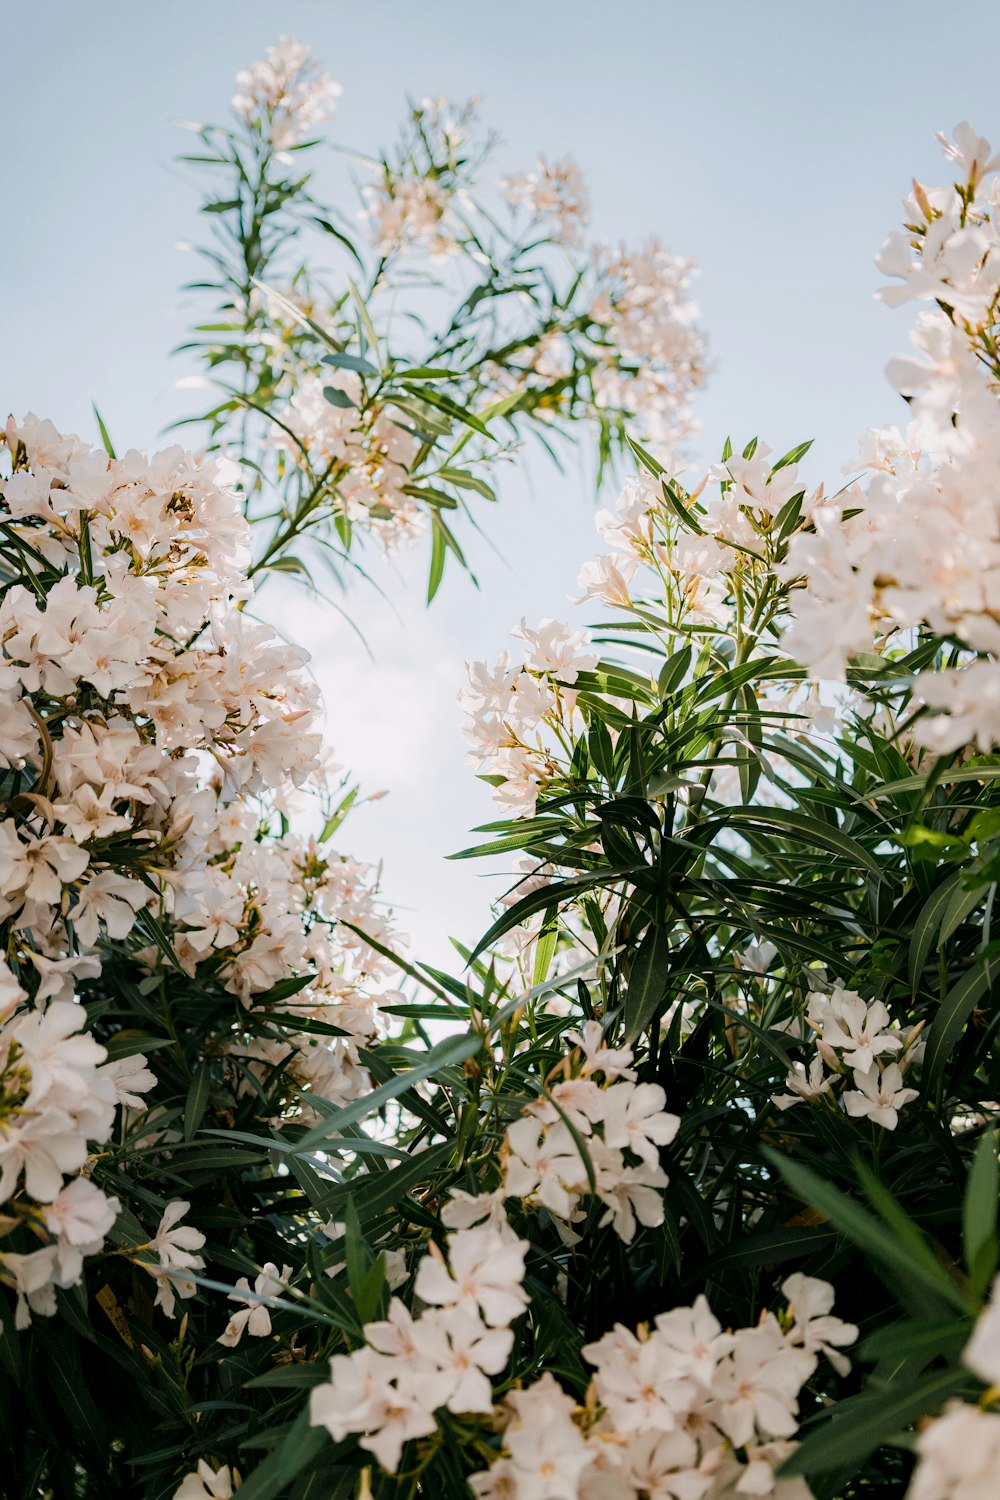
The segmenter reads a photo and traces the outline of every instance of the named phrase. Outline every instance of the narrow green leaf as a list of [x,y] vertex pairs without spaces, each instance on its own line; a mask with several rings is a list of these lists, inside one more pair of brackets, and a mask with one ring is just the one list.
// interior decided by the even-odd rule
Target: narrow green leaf
[[927,1034],[927,1043],[923,1066],[924,1077],[931,1092],[936,1093],[942,1088],[944,1070],[949,1056],[963,1034],[967,1022],[979,1001],[990,988],[990,974],[988,965],[979,961],[950,989],[943,999]]
[[211,1091],[211,1080],[210,1065],[207,1060],[203,1060],[194,1071],[188,1091],[184,1111],[184,1136],[186,1140],[191,1140],[202,1121]]
[[626,1041],[631,1043],[645,1030],[666,998],[670,967],[670,958],[668,934],[663,926],[654,922],[643,936],[631,967],[625,999],[625,1029]]
[[931,1265],[899,1242],[895,1234],[859,1204],[807,1167],[768,1148],[762,1148],[765,1156],[804,1202],[817,1209],[851,1241],[871,1256],[894,1296],[909,1297],[917,1287],[936,1304],[949,1305],[963,1315],[968,1313],[968,1305],[960,1290],[943,1268],[935,1262]]
[[1000,1165],[998,1161],[996,1132],[988,1129],[979,1142],[967,1181],[963,1203],[963,1253],[966,1267],[974,1281],[974,1290],[981,1294],[989,1283],[997,1265],[997,1217],[1000,1192]]
[[481,1050],[483,1040],[475,1033],[448,1038],[431,1048],[422,1063],[395,1075],[392,1079],[361,1098],[353,1101],[308,1131],[296,1144],[296,1151],[300,1152],[320,1148],[327,1137],[341,1134],[348,1124],[354,1124],[380,1109],[382,1105],[406,1093],[418,1083],[431,1077],[443,1068],[463,1062]]

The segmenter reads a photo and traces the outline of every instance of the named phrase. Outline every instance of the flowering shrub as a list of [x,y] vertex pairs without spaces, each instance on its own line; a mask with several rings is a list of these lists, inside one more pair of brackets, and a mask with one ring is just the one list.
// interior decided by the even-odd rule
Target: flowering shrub
[[[356,521],[398,541],[416,520],[418,503],[451,508],[451,495],[416,488],[429,471],[453,492],[492,493],[480,473],[495,451],[484,421],[462,407],[506,371],[518,391],[502,406],[510,421],[542,404],[549,387],[509,374],[519,344],[487,361],[486,337],[512,339],[515,324],[473,314],[482,291],[454,321],[456,373],[401,364],[353,290],[357,324],[346,330],[341,299],[299,326],[299,305],[259,281],[313,200],[286,176],[288,157],[326,115],[337,91],[298,44],[285,41],[239,77],[236,132],[209,133],[229,143],[247,200],[209,206],[243,269],[240,345],[206,350],[210,365],[237,359],[245,376],[232,400],[211,415],[216,442],[200,459],[175,446],[152,456],[91,446],[31,415],[8,424],[0,445],[0,1267],[0,1405],[7,1456],[0,1478],[5,1495],[226,1494],[252,1464],[242,1447],[273,1440],[305,1374],[382,1302],[381,1283],[407,1279],[406,1255],[392,1237],[397,1201],[452,1150],[435,1129],[415,1163],[391,1136],[400,1097],[434,1077],[415,1119],[480,1042],[461,1036],[423,1054],[421,1013],[392,988],[406,968],[374,871],[339,852],[333,842],[355,795],[326,763],[306,654],[251,619],[252,575],[264,567],[298,567],[290,547],[303,531],[336,522],[345,551]],[[578,339],[589,394],[549,392],[559,428],[589,417],[621,427],[625,411],[598,403],[598,363],[618,380],[616,400],[640,376],[608,334],[619,314],[596,320],[572,297],[520,332],[530,350],[543,333]],[[584,209],[571,169],[511,189],[532,237],[558,194],[563,229]],[[439,110],[434,128],[453,156],[448,205],[466,190],[459,136]],[[250,1423],[223,1419],[238,1451],[232,1464],[218,1465],[216,1414],[243,1410]],[[265,488],[277,486],[287,504],[276,530],[255,515]],[[679,425],[701,345],[691,322],[690,371],[676,370]],[[375,1253],[366,1302],[355,1306],[358,1259]],[[496,274],[527,276],[525,235]],[[397,250],[383,254],[369,294],[384,287]],[[359,1128],[365,1116],[390,1110],[378,1139]],[[473,263],[456,218],[448,248]],[[396,247],[422,236],[404,213]],[[482,447],[453,466],[472,433]],[[396,195],[388,164],[378,190]],[[261,417],[241,429],[236,413]]]
[[[363,162],[359,213],[345,214],[317,200],[307,161],[315,158],[316,130],[330,115],[338,92],[299,44],[284,38],[239,78],[235,128],[198,127],[204,150],[185,159],[211,169],[220,186],[205,204],[215,236],[206,254],[218,306],[196,341],[219,390],[208,417],[216,444],[256,456],[249,510],[263,521],[255,566],[306,572],[308,561],[288,549],[308,536],[334,566],[369,532],[388,550],[430,533],[430,594],[437,589],[448,552],[465,563],[454,520],[470,503],[497,498],[491,470],[522,436],[534,433],[547,448],[584,422],[597,436],[601,467],[624,447],[626,429],[674,446],[693,429],[689,398],[704,377],[704,343],[688,288],[693,267],[653,241],[640,252],[583,244],[589,206],[581,174],[569,158],[497,184],[484,180],[495,141],[481,130],[474,101],[462,108],[434,99],[413,106],[396,149]],[[332,250],[341,265],[325,266]]]
[[[6,1288],[0,1379],[11,1496],[447,1497],[492,1500],[986,1499],[1000,1459],[995,897],[1000,827],[993,571],[1000,285],[994,226],[999,158],[965,125],[944,146],[958,177],[947,189],[916,188],[881,265],[901,283],[886,299],[932,301],[916,324],[917,357],[891,366],[910,424],[870,435],[834,498],[805,478],[806,443],[778,457],[754,440],[689,486],[657,433],[598,529],[607,549],[580,572],[580,601],[611,616],[589,628],[522,621],[498,664],[472,663],[462,699],[471,759],[494,789],[500,817],[466,855],[513,854],[519,863],[492,925],[457,977],[403,957],[372,875],[332,849],[352,794],[324,779],[305,658],[250,621],[251,534],[225,458],[97,452],[31,417],[8,428],[3,469],[0,898],[6,948],[0,979],[0,1278]],[[242,184],[216,215],[237,261],[221,261],[234,319],[208,357],[243,372],[213,416],[217,446],[250,450],[249,514],[282,497],[257,567],[291,561],[294,538],[370,528],[395,543],[425,511],[437,537],[443,503],[407,493],[450,441],[469,449],[479,421],[595,417],[601,368],[623,382],[603,432],[619,431],[661,366],[683,371],[683,272],[664,257],[599,256],[593,298],[571,337],[575,373],[552,408],[523,352],[541,340],[496,348],[492,290],[466,295],[446,375],[415,375],[370,311],[397,254],[439,257],[508,291],[521,251],[502,266],[473,228],[466,115],[421,105],[399,157],[379,163],[365,203],[381,262],[367,291],[316,303],[304,271],[277,293],[258,276],[314,205],[303,180],[281,176],[334,99],[330,81],[287,41],[240,77],[240,133],[204,132]],[[512,204],[577,239],[583,188],[569,163],[510,183]],[[322,838],[295,836],[292,815],[310,794],[320,801]],[[414,418],[409,449],[389,408]]]

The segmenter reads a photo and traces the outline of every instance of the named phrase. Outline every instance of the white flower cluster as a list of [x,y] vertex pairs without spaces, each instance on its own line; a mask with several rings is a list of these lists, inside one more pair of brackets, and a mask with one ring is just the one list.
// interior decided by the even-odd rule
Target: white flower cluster
[[[305,374],[295,383],[290,400],[280,413],[282,422],[294,435],[297,445],[281,427],[275,429],[274,444],[295,454],[303,448],[314,471],[327,473],[350,522],[365,521],[388,548],[404,544],[421,534],[426,528],[426,512],[404,488],[412,484],[411,470],[420,443],[383,404],[369,403],[361,410],[361,378],[351,371],[329,370],[322,376]],[[333,404],[324,393],[325,388],[340,393],[346,405]]]
[[0,1279],[16,1292],[15,1325],[19,1330],[29,1325],[32,1311],[49,1317],[56,1312],[56,1288],[70,1288],[81,1279],[84,1257],[100,1251],[120,1209],[118,1201],[103,1192],[82,1173],[92,1144],[103,1144],[112,1133],[120,1103],[142,1109],[141,1094],[156,1082],[138,1055],[122,1063],[107,1062],[107,1051],[83,1031],[85,1011],[71,1000],[51,999],[45,1009],[32,1007],[4,961],[0,960],[0,1087],[0,1202],[15,1223],[22,1217],[47,1244],[25,1253],[0,1252]]
[[500,1411],[502,1453],[490,1469],[472,1477],[471,1486],[481,1500],[723,1500],[727,1497],[771,1495],[776,1500],[807,1500],[811,1493],[802,1479],[780,1480],[775,1471],[794,1449],[799,1393],[825,1353],[840,1370],[848,1364],[838,1349],[858,1337],[856,1328],[831,1315],[833,1288],[827,1283],[797,1273],[782,1284],[790,1308],[781,1321],[768,1311],[756,1326],[725,1333],[703,1295],[690,1307],[675,1307],[634,1333],[620,1325],[582,1351],[595,1372],[585,1405],[579,1406],[548,1373],[529,1387],[507,1394]]
[[632,1242],[639,1224],[653,1228],[664,1221],[662,1190],[669,1181],[659,1162],[659,1150],[675,1138],[681,1119],[665,1110],[666,1095],[657,1083],[635,1083],[632,1049],[606,1047],[599,1021],[587,1021],[580,1032],[567,1033],[567,1041],[576,1046],[574,1075],[555,1084],[506,1130],[502,1194],[548,1210],[568,1243],[578,1238],[570,1227],[585,1217],[580,1201],[592,1192],[606,1208],[600,1226],[611,1224],[622,1241]]
[[551,164],[541,155],[534,172],[509,176],[502,185],[506,199],[514,208],[524,208],[533,220],[538,220],[556,241],[568,245],[577,245],[589,218],[588,195],[585,180],[575,161],[569,156]]
[[568,730],[574,716],[577,695],[573,688],[581,671],[590,671],[597,665],[598,656],[589,650],[590,636],[586,630],[572,631],[556,620],[544,619],[535,630],[524,622],[511,634],[527,643],[521,667],[513,667],[510,653],[505,651],[493,669],[484,662],[467,662],[469,684],[458,699],[469,720],[463,731],[473,750],[468,760],[481,768],[486,765],[495,781],[495,800],[506,815],[524,817],[533,815],[539,792],[548,775],[555,772],[560,732]]
[[377,180],[363,187],[364,211],[376,252],[386,259],[401,251],[415,249],[434,261],[446,260],[458,251],[462,226],[451,208],[460,188],[463,163],[458,153],[477,125],[477,101],[473,99],[460,107],[443,97],[422,100],[412,112],[414,135],[412,149],[403,152],[397,161],[383,159]]
[[514,1344],[511,1325],[529,1303],[522,1285],[527,1244],[514,1235],[491,1198],[475,1199],[461,1195],[443,1211],[446,1224],[455,1226],[447,1238],[447,1261],[433,1244],[418,1266],[414,1291],[427,1308],[415,1318],[400,1299],[393,1297],[385,1320],[364,1325],[365,1345],[349,1354],[332,1357],[330,1382],[313,1389],[310,1396],[311,1424],[325,1427],[337,1443],[351,1433],[362,1434],[361,1445],[374,1454],[384,1469],[395,1472],[405,1442],[431,1434],[436,1428],[435,1411],[493,1414],[493,1394],[489,1377],[503,1370]]
[[843,1088],[842,1101],[849,1116],[869,1119],[884,1129],[895,1130],[900,1109],[918,1097],[918,1090],[904,1085],[904,1073],[922,1058],[924,1044],[920,1037],[923,1023],[904,1032],[893,1026],[889,1011],[882,1001],[865,1001],[859,993],[835,986],[830,994],[814,993],[805,1019],[816,1034],[815,1051],[807,1069],[805,1063],[795,1062],[784,1083],[789,1093],[775,1096],[773,1102],[784,1109],[805,1101],[833,1099],[850,1074],[854,1088]]
[[953,185],[927,189],[918,184],[904,206],[905,231],[889,236],[878,258],[881,269],[901,283],[879,294],[893,306],[912,299],[937,305],[917,318],[914,356],[891,362],[889,379],[908,400],[912,419],[905,434],[894,427],[870,433],[859,458],[869,478],[815,510],[812,529],[793,536],[783,577],[805,584],[791,596],[794,618],[784,638],[787,649],[821,676],[842,680],[850,657],[892,644],[894,635],[922,625],[969,648],[965,663],[947,671],[926,670],[917,677],[915,696],[931,710],[913,725],[919,743],[944,753],[974,743],[984,752],[1000,741],[1000,490],[997,485],[1000,445],[993,332],[1000,303],[1000,158],[993,157],[988,143],[962,124],[944,150],[962,173]]
[[387,257],[404,246],[421,249],[431,261],[442,261],[456,253],[458,247],[454,227],[448,213],[452,198],[452,192],[436,178],[429,176],[397,176],[387,171],[377,182],[364,186],[365,216],[369,222],[374,245],[380,256]]
[[311,58],[310,49],[292,37],[281,36],[277,43],[267,49],[266,54],[236,75],[237,91],[230,106],[238,117],[258,127],[277,151],[288,150],[307,140],[317,127],[331,116],[342,90]]
[[689,410],[690,393],[702,384],[705,374],[705,339],[698,324],[699,308],[689,295],[693,261],[674,256],[653,237],[639,252],[600,246],[595,252],[595,269],[602,287],[591,309],[592,319],[604,329],[608,355],[593,373],[593,385],[598,404],[635,412],[644,437],[668,450],[696,429]]
[[[925,1425],[914,1443],[918,1459],[906,1500],[994,1500],[1000,1468],[1000,1412],[956,1400],[948,1404],[942,1415]],[[963,1363],[989,1387],[994,1407],[996,1390],[1000,1383],[1000,1279],[994,1283],[991,1299],[982,1312],[962,1356]]]
[[774,1472],[794,1448],[799,1392],[825,1354],[840,1374],[850,1368],[840,1349],[857,1338],[857,1328],[832,1316],[833,1288],[824,1282],[796,1273],[781,1287],[789,1306],[781,1320],[766,1312],[757,1326],[725,1334],[705,1298],[663,1314],[634,1334],[620,1326],[582,1351],[596,1372],[584,1407],[567,1395],[550,1374],[508,1395],[495,1407],[490,1379],[504,1369],[513,1346],[512,1324],[529,1303],[522,1284],[527,1245],[509,1230],[499,1193],[478,1197],[456,1192],[442,1213],[449,1232],[447,1260],[433,1244],[418,1265],[414,1290],[426,1309],[415,1317],[394,1297],[385,1320],[364,1325],[365,1346],[331,1360],[331,1379],[310,1393],[310,1421],[326,1428],[337,1443],[353,1432],[386,1470],[396,1472],[405,1443],[436,1431],[435,1411],[485,1415],[502,1437],[493,1466],[469,1480],[475,1494],[485,1500],[633,1500],[652,1495],[674,1500],[718,1500],[737,1495],[773,1495],[776,1500],[809,1500],[804,1481],[780,1481]]
[[[155,1081],[140,1055],[107,1065],[105,1050],[83,1032],[87,1012],[73,1000],[78,986],[100,975],[108,945],[130,941],[150,967],[161,961],[142,920],[146,907],[168,923],[179,963],[190,974],[216,975],[244,1003],[295,975],[316,977],[274,1008],[272,1035],[248,1044],[235,1030],[227,1046],[246,1088],[281,1065],[288,1092],[282,1112],[302,1111],[300,1090],[343,1100],[368,1087],[356,1047],[375,1033],[377,1013],[366,985],[385,971],[385,962],[341,921],[387,937],[370,870],[294,839],[270,840],[265,803],[316,775],[321,739],[313,722],[317,693],[304,674],[307,654],[285,646],[236,607],[248,598],[248,529],[232,486],[236,468],[215,460],[200,463],[176,447],[148,459],[133,450],[115,459],[31,416],[7,426],[0,492],[6,586],[0,598],[0,765],[0,916],[10,968],[1,975],[0,1204],[52,1241],[40,1251],[0,1256],[1,1273],[37,1311],[54,1311],[53,1286],[71,1286],[115,1218],[107,1199],[81,1173],[91,1146],[109,1139],[118,1099],[136,1110]],[[332,1042],[295,1027],[300,1015],[335,1024],[344,1035]]]

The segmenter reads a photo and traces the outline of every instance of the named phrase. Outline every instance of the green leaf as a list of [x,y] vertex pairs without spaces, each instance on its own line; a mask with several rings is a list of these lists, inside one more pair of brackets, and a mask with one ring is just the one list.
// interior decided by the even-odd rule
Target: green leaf
[[392,1209],[416,1186],[428,1182],[450,1162],[455,1150],[454,1143],[450,1140],[416,1153],[392,1169],[369,1175],[362,1174],[329,1189],[314,1205],[318,1212],[335,1217],[350,1204],[360,1217],[369,1220]]
[[931,1093],[939,1092],[943,1083],[944,1068],[950,1055],[963,1033],[967,1022],[978,1002],[991,987],[989,965],[982,961],[975,964],[945,995],[927,1034],[927,1043],[923,1066],[924,1076]]
[[958,1287],[928,1249],[926,1256],[915,1254],[908,1244],[902,1244],[896,1233],[856,1202],[806,1166],[765,1147],[762,1152],[804,1202],[817,1209],[849,1239],[873,1259],[890,1290],[899,1298],[908,1298],[917,1288],[936,1306],[950,1306],[965,1316],[969,1306]]
[[77,1443],[97,1466],[97,1474],[106,1468],[109,1449],[109,1437],[101,1414],[91,1395],[88,1383],[84,1375],[77,1340],[64,1332],[56,1335],[46,1329],[44,1335],[37,1336],[39,1346],[37,1354],[44,1371],[44,1379],[54,1399],[53,1413],[64,1419]]
[[963,878],[963,870],[955,870],[933,891],[924,904],[912,928],[909,947],[908,966],[910,985],[915,993],[935,940],[936,934],[953,894]]
[[396,1075],[389,1081],[334,1113],[307,1132],[296,1144],[296,1152],[318,1149],[327,1137],[341,1134],[348,1124],[354,1124],[380,1109],[382,1105],[406,1093],[418,1083],[429,1078],[444,1068],[458,1064],[473,1056],[482,1049],[482,1038],[474,1033],[448,1038],[432,1047],[422,1062]]
[[203,1060],[194,1071],[186,1098],[184,1113],[184,1136],[186,1140],[191,1140],[202,1120],[211,1091],[211,1076],[209,1060]]
[[789,837],[830,852],[843,855],[854,867],[861,866],[881,880],[883,876],[883,869],[877,858],[854,839],[835,826],[799,812],[784,808],[753,808],[739,810],[731,814],[728,821],[735,828],[762,826],[766,829],[777,828],[785,832]]
[[967,1341],[972,1327],[971,1315],[966,1321],[952,1319],[935,1321],[898,1319],[879,1329],[863,1341],[857,1351],[862,1359],[874,1361],[888,1359],[896,1363],[903,1360],[931,1360],[945,1355],[954,1361]]
[[103,447],[110,459],[115,460],[117,456],[109,434],[98,407],[92,403],[92,408],[98,427]]
[[454,485],[459,488],[472,490],[490,501],[496,501],[496,492],[486,481],[473,474],[468,469],[460,469],[446,466],[437,471],[437,477]]
[[832,1419],[817,1424],[782,1467],[780,1473],[785,1475],[822,1473],[847,1464],[859,1466],[879,1447],[900,1435],[908,1426],[922,1416],[936,1414],[947,1399],[969,1385],[969,1376],[952,1369],[937,1372],[900,1390],[870,1384],[861,1395],[835,1405]]
[[545,914],[541,931],[536,941],[532,981],[533,985],[543,984],[547,978],[555,952],[559,933],[558,909],[554,906]]
[[431,560],[428,580],[427,603],[432,602],[440,586],[443,576],[447,547],[440,526],[434,525],[432,529],[432,545]]
[[654,922],[647,930],[640,943],[631,967],[625,999],[625,1039],[630,1044],[643,1032],[666,997],[670,968],[669,936],[663,926]]
[[284,1429],[284,1438],[262,1464],[256,1467],[244,1482],[239,1492],[240,1500],[276,1500],[283,1490],[308,1464],[312,1462],[329,1442],[328,1434],[322,1429],[310,1426],[308,1409],[303,1409],[290,1426]]
[[988,1129],[980,1139],[967,1181],[963,1203],[963,1256],[975,1292],[981,1295],[989,1284],[996,1268],[998,1255],[997,1234],[998,1198],[1000,1194],[1000,1165],[998,1161],[996,1132]]
[[790,450],[777,461],[772,467],[772,473],[776,472],[785,467],[799,462],[812,447],[814,440],[807,440]]
[[359,356],[345,352],[341,353],[330,353],[323,356],[320,363],[356,372],[365,376],[374,377],[378,375],[379,371],[371,362]]
[[332,405],[339,408],[356,408],[356,403],[344,390],[328,385],[323,385],[323,397]]

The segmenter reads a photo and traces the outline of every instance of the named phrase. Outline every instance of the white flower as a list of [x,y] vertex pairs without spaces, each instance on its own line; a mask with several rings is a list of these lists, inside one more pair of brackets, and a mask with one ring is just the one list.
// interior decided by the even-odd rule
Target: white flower
[[822,1055],[816,1054],[811,1061],[807,1072],[804,1064],[799,1061],[794,1062],[785,1080],[785,1086],[789,1093],[772,1096],[772,1102],[782,1109],[786,1109],[804,1101],[813,1101],[830,1094],[835,1077],[825,1075]]
[[309,49],[295,39],[283,36],[264,55],[236,75],[238,90],[231,103],[234,113],[247,121],[258,120],[277,149],[286,150],[301,143],[332,114],[337,99],[343,90],[311,60]]
[[1000,1278],[994,1281],[990,1299],[979,1315],[972,1334],[962,1354],[962,1362],[989,1386],[1000,1385]]
[[156,1234],[147,1247],[159,1256],[159,1266],[154,1266],[144,1261],[137,1261],[158,1283],[155,1304],[162,1307],[168,1318],[175,1315],[175,1296],[187,1299],[196,1294],[196,1283],[185,1273],[204,1269],[204,1259],[196,1253],[205,1244],[205,1236],[193,1227],[178,1224],[190,1208],[190,1202],[175,1199],[168,1204],[163,1214]]
[[737,1330],[731,1352],[719,1368],[713,1382],[713,1391],[720,1402],[714,1420],[735,1446],[742,1447],[757,1436],[763,1439],[789,1437],[796,1431],[797,1398],[800,1387],[816,1367],[816,1356],[786,1343],[773,1317],[769,1316],[759,1327]]
[[680,1126],[680,1118],[663,1110],[667,1095],[659,1084],[636,1084],[626,1081],[619,1081],[606,1091],[603,1116],[603,1139],[608,1146],[628,1148],[649,1164],[655,1166],[659,1160],[659,1149],[673,1140]]
[[311,1389],[309,1403],[311,1425],[325,1427],[335,1442],[340,1442],[350,1433],[362,1433],[361,1445],[374,1454],[385,1470],[396,1472],[405,1442],[434,1432],[436,1425],[433,1410],[426,1405],[418,1389],[419,1380],[412,1380],[404,1362],[388,1359],[365,1346],[349,1355],[336,1355],[331,1359],[331,1381]]
[[571,1031],[566,1034],[566,1041],[581,1048],[585,1055],[583,1073],[585,1077],[595,1072],[602,1072],[607,1079],[618,1077],[634,1081],[636,1074],[630,1066],[633,1059],[632,1050],[627,1047],[616,1049],[604,1045],[602,1024],[595,1020],[588,1020],[579,1031]]
[[596,1367],[594,1382],[597,1394],[616,1432],[622,1434],[674,1431],[697,1398],[698,1388],[691,1380],[684,1362],[671,1356],[671,1351],[655,1336],[641,1340],[619,1324],[613,1331],[582,1349],[583,1358]]
[[629,1244],[636,1234],[638,1226],[655,1227],[663,1223],[664,1211],[662,1191],[668,1184],[667,1174],[658,1166],[645,1161],[637,1166],[625,1165],[621,1153],[594,1139],[591,1144],[591,1153],[597,1180],[597,1194],[608,1210],[599,1222],[602,1227],[610,1223],[622,1240]]
[[590,1461],[591,1455],[584,1436],[572,1420],[575,1405],[548,1373],[526,1389],[508,1394],[506,1404],[513,1414],[503,1436],[516,1484],[516,1500],[563,1500],[574,1496],[578,1479]]
[[415,1282],[415,1292],[424,1302],[439,1306],[464,1306],[480,1311],[489,1325],[506,1328],[522,1312],[529,1300],[522,1286],[527,1242],[502,1236],[486,1224],[469,1229],[456,1231],[448,1236],[448,1260],[451,1271],[433,1250],[420,1261]]
[[918,1460],[906,1500],[995,1500],[998,1473],[1000,1469],[1000,1415],[983,1411],[973,1405],[953,1402],[918,1435],[915,1446]]
[[844,1093],[844,1101],[848,1114],[854,1117],[867,1117],[885,1129],[894,1130],[898,1122],[898,1111],[905,1105],[918,1097],[918,1090],[903,1086],[902,1074],[898,1065],[892,1064],[880,1071],[874,1067],[867,1072],[854,1071],[855,1090]]
[[226,1347],[236,1347],[245,1329],[252,1337],[267,1337],[271,1331],[270,1309],[257,1297],[278,1298],[287,1287],[287,1282],[292,1268],[285,1264],[279,1272],[275,1264],[269,1261],[256,1277],[253,1292],[246,1277],[239,1278],[235,1284],[237,1290],[229,1295],[229,1300],[244,1303],[243,1307],[232,1316],[218,1342]]
[[782,1283],[782,1292],[788,1300],[794,1323],[786,1335],[789,1343],[801,1346],[811,1353],[824,1353],[837,1373],[844,1377],[850,1370],[850,1361],[834,1347],[854,1343],[859,1335],[857,1327],[830,1315],[835,1299],[834,1288],[827,1282],[795,1272]]
[[505,1366],[513,1344],[513,1333],[507,1328],[486,1326],[476,1312],[462,1304],[425,1313],[414,1323],[412,1336],[417,1358],[434,1371],[420,1374],[421,1389],[432,1407],[446,1406],[455,1413],[472,1412],[493,1413],[492,1387],[487,1375],[499,1373]]
[[87,1178],[78,1177],[71,1180],[44,1209],[46,1226],[55,1234],[73,1246],[100,1245],[113,1226],[120,1208],[119,1200],[107,1195]]
[[157,1078],[146,1066],[147,1059],[142,1053],[136,1053],[106,1063],[101,1071],[112,1079],[119,1103],[129,1108],[141,1110],[147,1108],[147,1102],[140,1096],[156,1086]]
[[215,1471],[207,1460],[201,1459],[198,1463],[197,1469],[185,1477],[173,1495],[173,1500],[229,1500],[234,1495],[239,1484],[239,1473],[228,1466],[222,1466]]
[[898,1033],[888,1031],[892,1018],[881,1001],[866,1002],[858,993],[845,990],[837,986],[829,996],[813,995],[807,1019],[818,1031],[826,1046],[841,1051],[844,1062],[850,1067],[865,1073],[872,1068],[876,1056],[901,1050],[903,1043]]

